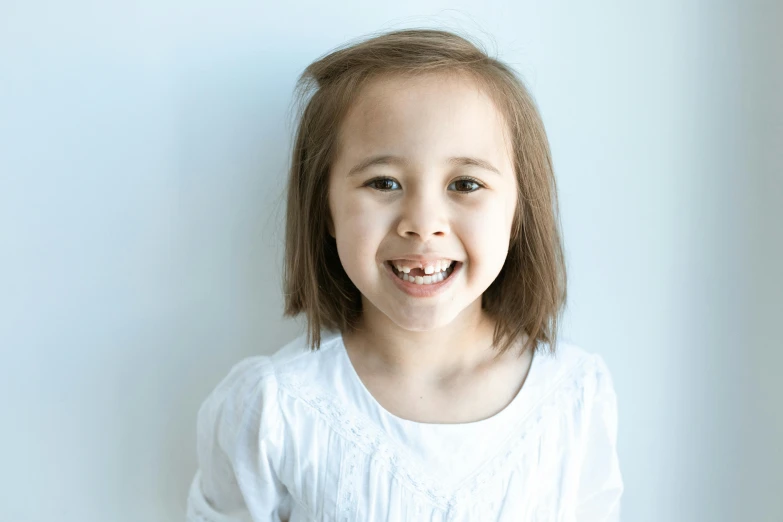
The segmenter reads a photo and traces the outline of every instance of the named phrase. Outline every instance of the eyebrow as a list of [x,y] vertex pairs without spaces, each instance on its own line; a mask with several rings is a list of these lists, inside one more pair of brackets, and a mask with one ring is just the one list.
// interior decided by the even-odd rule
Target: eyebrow
[[[377,155],[369,157],[350,169],[347,177],[351,177],[372,166],[377,165],[390,165],[409,166],[410,162],[402,157],[390,155]],[[454,166],[475,166],[482,168],[500,175],[500,171],[487,161],[480,159],[469,157],[462,156],[458,157],[453,157],[449,158],[448,163]]]

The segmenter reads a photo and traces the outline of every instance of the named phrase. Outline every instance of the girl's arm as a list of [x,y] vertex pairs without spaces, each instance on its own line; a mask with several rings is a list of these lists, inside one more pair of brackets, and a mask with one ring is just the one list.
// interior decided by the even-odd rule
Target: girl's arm
[[191,484],[187,502],[187,522],[247,522],[251,520],[277,522],[288,520],[290,514],[290,495],[275,474],[274,463],[282,443],[278,422],[270,422],[276,405],[276,395],[267,357],[260,356],[244,360],[236,365],[204,402],[199,410],[197,425],[197,450],[199,467]]
[[620,502],[624,487],[619,465],[616,447],[617,437],[617,402],[611,376],[602,358],[598,355],[594,355],[597,369],[593,399],[585,404],[589,409],[587,417],[586,433],[581,469],[575,521],[580,522],[620,522]]

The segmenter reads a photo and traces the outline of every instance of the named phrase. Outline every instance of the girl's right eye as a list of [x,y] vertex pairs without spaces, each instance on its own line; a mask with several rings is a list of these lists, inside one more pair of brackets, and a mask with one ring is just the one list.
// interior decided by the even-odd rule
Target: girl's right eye
[[377,178],[368,182],[366,185],[381,191],[384,192],[393,190],[390,185],[398,183],[390,178]]

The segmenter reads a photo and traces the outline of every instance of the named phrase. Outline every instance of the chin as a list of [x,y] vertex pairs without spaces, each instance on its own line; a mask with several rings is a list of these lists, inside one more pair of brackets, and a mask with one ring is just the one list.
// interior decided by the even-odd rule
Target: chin
[[421,332],[434,331],[446,327],[452,323],[454,319],[451,315],[447,316],[443,313],[435,314],[436,313],[429,314],[419,311],[413,310],[413,316],[409,317],[401,317],[397,314],[392,315],[386,314],[388,318],[400,328],[408,331],[417,332]]

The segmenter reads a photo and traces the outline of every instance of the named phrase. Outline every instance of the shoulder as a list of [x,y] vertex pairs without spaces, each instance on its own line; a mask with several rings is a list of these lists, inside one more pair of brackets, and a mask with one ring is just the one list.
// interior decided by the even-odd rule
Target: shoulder
[[291,381],[316,382],[329,374],[328,369],[329,365],[334,358],[337,334],[327,331],[322,334],[320,349],[313,351],[307,344],[305,334],[296,337],[271,354],[249,356],[235,363],[211,392],[200,408],[200,417],[215,419],[219,414],[224,417],[229,417],[230,424],[237,425],[252,419],[260,421],[275,415],[275,411],[280,408],[280,391]]
[[584,448],[588,446],[595,447],[600,443],[612,448],[617,439],[617,400],[611,373],[603,357],[570,341],[560,341],[553,353],[544,349],[535,355],[536,372],[530,372],[532,378],[531,395],[540,409],[536,419],[547,419],[547,428],[556,430],[577,447]]
[[219,387],[232,386],[236,388],[245,388],[261,382],[273,382],[293,373],[304,373],[311,372],[319,368],[324,360],[332,358],[338,335],[332,332],[326,331],[322,333],[320,349],[312,351],[306,342],[306,337],[303,333],[268,355],[256,355],[247,357],[235,363],[220,383]]
[[571,341],[563,340],[558,342],[554,353],[544,350],[536,354],[540,380],[551,387],[551,391],[558,391],[576,396],[582,404],[602,400],[616,401],[616,396],[611,373],[603,357],[598,353],[593,352]]

